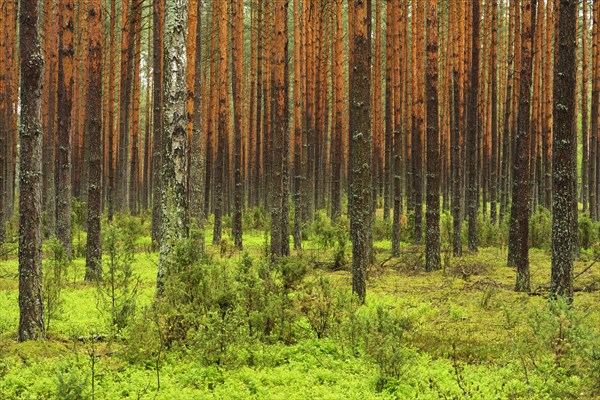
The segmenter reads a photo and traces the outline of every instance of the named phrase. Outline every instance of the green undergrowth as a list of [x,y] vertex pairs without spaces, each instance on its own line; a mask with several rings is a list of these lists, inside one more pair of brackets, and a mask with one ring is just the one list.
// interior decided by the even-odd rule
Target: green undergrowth
[[[514,293],[515,271],[505,266],[506,252],[500,227],[480,219],[481,250],[477,253],[453,258],[449,253],[449,236],[442,235],[442,271],[423,273],[423,247],[412,245],[410,216],[402,221],[402,256],[390,257],[391,223],[376,219],[373,232],[375,261],[369,271],[368,295],[364,306],[351,294],[351,246],[348,241],[348,220],[343,217],[334,223],[320,212],[313,223],[304,227],[303,251],[273,262],[268,256],[268,218],[262,209],[245,216],[244,252],[234,251],[229,236],[214,246],[207,226],[206,255],[200,255],[194,242],[183,241],[177,248],[161,299],[155,297],[157,258],[150,239],[149,218],[118,216],[112,225],[105,222],[104,283],[84,283],[85,263],[82,255],[64,264],[58,263],[50,241],[44,245],[44,268],[60,268],[60,290],[52,313],[46,342],[16,343],[18,321],[17,280],[18,267],[14,254],[0,262],[0,399],[421,399],[517,399],[600,398],[600,298],[596,290],[600,272],[597,267],[590,267],[599,235],[594,223],[580,222],[580,235],[590,233],[575,270],[575,306],[547,299],[550,267],[543,210],[534,219],[539,247],[531,249],[532,294]],[[110,264],[117,290],[114,303],[105,295]],[[116,261],[111,264],[109,243],[115,243]]]

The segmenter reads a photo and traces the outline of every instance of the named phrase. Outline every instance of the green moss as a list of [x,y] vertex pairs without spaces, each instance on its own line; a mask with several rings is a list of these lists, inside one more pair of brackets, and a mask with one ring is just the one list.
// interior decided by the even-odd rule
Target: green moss
[[[83,282],[85,258],[76,258],[66,275],[62,307],[48,334],[47,342],[15,343],[18,318],[16,258],[0,262],[0,399],[56,398],[62,378],[64,384],[85,384],[89,394],[93,359],[95,372],[95,399],[150,398],[158,391],[157,399],[276,399],[511,398],[553,399],[558,398],[592,398],[600,394],[600,316],[597,293],[576,291],[574,309],[549,308],[545,293],[550,274],[550,255],[543,249],[530,250],[532,288],[540,291],[541,297],[514,292],[515,270],[506,267],[506,248],[482,247],[478,254],[458,258],[448,257],[443,270],[430,273],[422,272],[422,248],[403,245],[403,256],[390,258],[391,245],[386,224],[380,224],[375,249],[375,263],[369,272],[366,305],[358,308],[350,294],[350,271],[325,269],[335,255],[335,226],[322,214],[317,225],[311,226],[301,257],[295,253],[285,265],[270,265],[261,259],[265,249],[265,234],[257,228],[244,235],[245,256],[240,252],[222,255],[219,247],[206,242],[210,262],[202,270],[222,283],[211,285],[211,304],[221,307],[227,299],[226,314],[194,312],[186,317],[200,326],[184,342],[161,348],[156,332],[153,310],[158,254],[151,252],[148,223],[122,217],[122,223],[133,231],[136,252],[132,267],[141,280],[136,321],[117,338],[107,337],[106,317],[98,310],[96,286]],[[260,325],[268,315],[284,315],[288,320],[285,329],[249,334],[246,327]],[[576,280],[576,287],[589,285],[600,278],[600,270],[591,268]],[[227,358],[204,353],[202,345],[215,352],[225,342]],[[259,212],[246,219],[244,224],[261,226],[263,215]],[[492,246],[501,244],[490,227],[486,240]],[[582,260],[575,265],[575,276],[590,263]],[[217,328],[224,330],[229,340],[221,343]],[[157,364],[160,368],[160,391],[157,386]],[[319,318],[329,318],[325,326]]]

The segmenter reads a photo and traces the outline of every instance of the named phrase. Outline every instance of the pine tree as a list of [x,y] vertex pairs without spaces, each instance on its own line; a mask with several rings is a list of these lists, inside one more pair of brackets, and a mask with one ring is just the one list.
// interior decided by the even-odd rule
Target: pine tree
[[366,295],[366,274],[371,252],[369,236],[371,227],[372,210],[371,187],[372,182],[371,167],[372,156],[371,151],[371,106],[370,102],[371,76],[370,72],[371,36],[371,0],[354,0],[352,6],[352,16],[350,20],[349,27],[352,33],[350,37],[350,45],[352,49],[351,65],[352,75],[352,83],[350,87],[350,139],[352,143],[350,157],[350,168],[352,176],[350,194],[352,200],[349,212],[353,229],[352,242],[353,246],[352,255],[352,284],[353,290],[363,302]]
[[437,0],[428,0],[427,7],[427,62],[426,75],[427,121],[427,196],[426,219],[426,259],[425,270],[430,271],[441,269],[440,248],[440,209],[440,140],[438,114],[439,103],[438,96],[438,17]]
[[553,168],[552,261],[551,286],[551,292],[553,296],[563,296],[569,300],[573,301],[573,248],[574,244],[571,231],[573,224],[572,219],[577,216],[573,214],[573,199],[576,195],[575,187],[576,173],[574,174],[576,163],[575,153],[573,148],[576,144],[576,85],[577,63],[576,53],[577,45],[577,0],[555,0],[558,8],[558,34],[555,39],[555,45],[557,49],[554,76],[554,105]]
[[89,165],[88,206],[86,266],[86,280],[92,280],[100,278],[102,274],[101,260],[102,256],[101,249],[101,217],[102,211],[101,207],[102,187],[102,109],[102,49],[101,8],[100,0],[90,0],[88,4],[88,26],[90,30],[88,46],[90,77],[88,85],[86,120],[90,146]]
[[19,227],[19,306],[20,314],[18,336],[21,342],[34,339],[42,339],[45,334],[42,293],[42,237],[41,233],[42,221],[42,153],[43,139],[41,123],[41,108],[43,65],[39,31],[39,0],[21,0],[19,19],[19,40],[21,80],[21,121],[19,134],[21,150],[20,164]]

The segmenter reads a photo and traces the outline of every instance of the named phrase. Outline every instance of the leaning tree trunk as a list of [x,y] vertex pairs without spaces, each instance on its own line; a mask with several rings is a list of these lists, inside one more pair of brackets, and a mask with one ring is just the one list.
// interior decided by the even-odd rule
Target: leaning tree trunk
[[85,279],[89,281],[100,278],[102,274],[101,261],[101,226],[102,170],[102,102],[102,32],[100,16],[101,8],[100,0],[90,0],[88,5],[89,41],[88,45],[89,73],[88,91],[87,98],[86,122],[89,138],[89,169],[88,206],[86,268]]
[[570,229],[573,225],[573,218],[577,218],[573,211],[573,200],[576,195],[575,186],[576,176],[573,172],[576,162],[574,147],[576,143],[576,85],[577,63],[576,54],[577,42],[577,0],[555,0],[558,7],[558,30],[555,45],[557,49],[555,65],[553,93],[554,97],[553,158],[553,186],[552,254],[551,290],[552,296],[563,296],[569,300],[573,301],[573,238]]
[[438,35],[437,0],[428,0],[427,7],[427,57],[426,80],[427,114],[427,174],[426,215],[426,259],[425,270],[430,271],[441,269],[440,250],[440,227],[439,223],[440,217],[439,211],[440,205],[440,140],[438,116],[439,107],[438,94]]
[[371,82],[370,65],[371,41],[370,0],[355,0],[353,6],[352,25],[348,27],[353,31],[350,37],[352,81],[350,88],[350,115],[351,137],[350,167],[352,179],[350,187],[351,205],[349,212],[353,229],[352,268],[352,285],[354,293],[364,302],[366,294],[366,278],[367,268],[370,258],[370,234],[372,214],[371,183],[372,179],[371,168],[372,155],[371,148],[371,132],[370,97]]
[[21,154],[20,158],[19,233],[19,308],[20,312],[19,329],[19,341],[24,341],[43,338],[45,334],[43,311],[42,288],[42,157],[41,100],[43,61],[41,50],[39,31],[39,0],[21,0],[19,24],[20,32],[19,44],[21,65],[21,107],[20,142]]
[[172,254],[176,243],[188,235],[188,220],[186,198],[186,163],[187,131],[186,98],[187,91],[186,80],[186,57],[187,11],[188,5],[186,0],[167,0],[165,6],[164,45],[164,112],[163,139],[164,153],[162,169],[162,207],[160,247],[157,282],[157,286],[160,294],[163,288],[165,276],[173,263]]

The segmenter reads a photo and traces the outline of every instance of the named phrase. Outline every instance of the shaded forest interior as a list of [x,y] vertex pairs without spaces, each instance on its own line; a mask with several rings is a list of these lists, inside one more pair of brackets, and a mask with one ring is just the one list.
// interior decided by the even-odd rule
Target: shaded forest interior
[[[163,398],[205,396],[217,386],[221,396],[230,397],[241,367],[274,368],[267,361],[281,344],[297,356],[331,346],[328,365],[343,360],[355,366],[340,369],[356,399],[389,396],[556,398],[600,396],[600,271],[596,264],[600,250],[600,0],[0,0],[0,291],[0,306],[10,310],[0,320],[0,352],[10,359],[0,373],[16,380],[19,362],[12,358],[27,341],[36,340],[31,357],[57,341],[79,343],[92,361],[91,383],[86,379],[88,366],[56,372],[64,350],[49,348],[50,359],[39,367],[59,380],[49,393],[38,387],[38,396],[65,398],[65,393],[115,398],[161,392],[161,369],[167,370]],[[112,356],[132,368],[146,362],[156,376],[146,387],[133,385],[127,395],[113,393],[116,385],[96,380],[96,361],[109,372]],[[187,392],[171,369],[195,361],[208,371],[214,366],[222,378]],[[239,398],[262,398],[283,389],[270,382]],[[18,396],[18,385],[0,383],[0,397]],[[445,340],[432,320],[458,333]],[[185,358],[183,348],[193,348],[203,354],[199,359]],[[378,371],[369,382],[357,378],[357,371]],[[492,342],[518,348],[508,356]],[[403,381],[413,358],[414,382]],[[464,328],[478,320],[493,327]],[[298,377],[299,393],[312,386]],[[524,375],[519,383],[504,376]],[[70,296],[85,298],[77,305]]]

